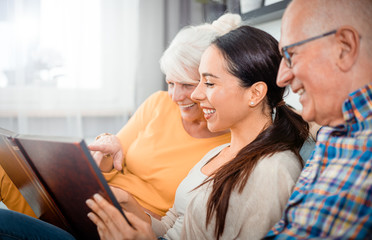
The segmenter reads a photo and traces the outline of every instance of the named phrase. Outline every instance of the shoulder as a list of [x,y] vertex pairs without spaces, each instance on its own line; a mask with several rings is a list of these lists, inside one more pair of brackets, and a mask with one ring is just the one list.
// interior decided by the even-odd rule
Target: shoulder
[[[271,208],[276,205],[279,210],[285,205],[301,172],[301,165],[296,156],[292,151],[282,151],[269,156],[263,157],[256,165],[249,177],[242,193],[255,206],[271,204]],[[255,192],[255,196],[252,196],[251,192]],[[249,207],[248,207],[248,209],[254,209]]]
[[153,114],[167,114],[170,112],[174,112],[177,108],[176,104],[174,103],[166,91],[157,91],[148,97],[142,105],[144,109],[145,109]]
[[171,103],[172,101],[167,92],[165,91],[157,91],[148,97],[145,102],[152,103],[158,103],[160,102]]
[[229,146],[230,144],[231,143],[227,143],[220,145],[210,150],[206,155],[206,156],[213,157],[225,148]]
[[301,165],[299,159],[292,151],[288,150],[286,151],[278,152],[268,156],[263,157],[258,163],[254,171],[258,173],[262,172],[269,177],[278,178],[286,176],[295,181],[296,181],[301,171]]
[[206,164],[207,162],[218,154],[225,148],[231,144],[229,143],[225,143],[227,144],[223,144],[214,148],[204,155],[202,159],[195,165],[195,168],[200,168]]
[[214,148],[211,150],[206,154],[204,156],[202,160],[204,160],[204,159],[208,161],[212,158],[214,157],[222,151],[222,149],[227,148],[225,147],[230,146],[230,143],[227,143],[223,144]]
[[266,156],[261,159],[258,164],[259,165],[266,166],[270,165],[271,166],[277,166],[292,167],[293,165],[301,167],[300,166],[299,161],[297,156],[291,151],[290,150],[286,150],[286,151],[277,152],[271,155]]

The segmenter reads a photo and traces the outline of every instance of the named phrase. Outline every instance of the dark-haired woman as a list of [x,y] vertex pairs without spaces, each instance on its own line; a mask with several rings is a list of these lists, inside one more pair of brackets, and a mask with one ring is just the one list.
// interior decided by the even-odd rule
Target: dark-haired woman
[[[309,133],[308,124],[297,114],[284,104],[283,99],[284,89],[276,86],[276,77],[281,59],[277,41],[267,33],[249,26],[243,26],[216,39],[203,55],[199,69],[201,80],[192,95],[193,100],[199,101],[211,132],[231,129],[231,143],[213,149],[194,167],[178,188],[174,207],[167,214],[160,223],[153,219],[152,226],[157,236],[162,235],[166,238],[177,239],[261,239],[276,222],[280,220],[282,212],[301,170],[302,162],[299,152]],[[119,235],[135,238],[143,238],[139,234],[144,234],[144,222],[137,227],[138,232],[128,227],[123,220],[119,224],[115,214],[116,210],[110,207],[105,200],[95,196],[94,201],[89,199],[88,204],[95,213],[89,214],[92,221],[96,223],[101,236],[109,238]],[[182,223],[182,230],[179,236],[172,229]],[[177,211],[186,211],[183,219],[177,218]],[[133,221],[137,224],[138,219],[132,217]],[[147,225],[146,232],[151,233]]]

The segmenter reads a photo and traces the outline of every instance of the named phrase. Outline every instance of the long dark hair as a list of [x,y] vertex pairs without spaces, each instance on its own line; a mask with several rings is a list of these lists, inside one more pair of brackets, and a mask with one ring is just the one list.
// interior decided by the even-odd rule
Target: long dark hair
[[283,103],[283,95],[286,89],[276,86],[276,78],[280,64],[281,58],[278,48],[278,42],[272,36],[265,32],[250,26],[242,26],[216,39],[212,44],[218,48],[226,61],[228,70],[231,74],[240,79],[242,87],[247,88],[260,81],[266,83],[268,89],[265,102],[270,108],[275,117],[272,124],[259,134],[256,139],[240,150],[236,157],[215,171],[210,178],[203,183],[213,182],[213,187],[207,205],[207,212],[206,227],[210,223],[213,216],[216,218],[215,235],[217,239],[223,234],[230,196],[233,189],[237,189],[240,194],[243,191],[251,172],[262,157],[271,155],[275,153],[290,150],[298,157],[299,163],[303,166],[302,159],[299,152],[304,142],[309,137],[309,125],[297,114]]

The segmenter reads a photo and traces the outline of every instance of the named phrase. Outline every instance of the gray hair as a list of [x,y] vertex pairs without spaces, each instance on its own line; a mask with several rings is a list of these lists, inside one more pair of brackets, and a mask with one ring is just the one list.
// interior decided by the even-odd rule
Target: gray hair
[[160,60],[160,67],[163,73],[166,75],[167,79],[171,79],[175,81],[187,83],[197,83],[199,79],[198,70],[202,54],[212,42],[214,40],[218,37],[236,28],[240,25],[241,21],[240,15],[227,13],[222,16],[211,24],[207,23],[196,26],[188,26],[180,30],[169,46],[163,54]]

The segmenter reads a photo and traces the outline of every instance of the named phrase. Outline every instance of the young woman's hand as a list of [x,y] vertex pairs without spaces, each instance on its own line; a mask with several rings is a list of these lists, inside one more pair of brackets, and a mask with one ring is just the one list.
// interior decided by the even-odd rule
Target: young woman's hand
[[124,158],[123,153],[119,139],[115,135],[109,134],[100,134],[93,143],[88,146],[95,161],[99,167],[103,172],[107,172],[112,171],[113,167],[118,170],[122,170],[122,166]]
[[125,212],[126,215],[133,227],[130,226],[120,212],[114,206],[109,203],[102,197],[98,194],[94,194],[93,199],[89,199],[85,202],[92,211],[88,215],[91,221],[96,224],[99,235],[101,239],[111,239],[109,240],[123,239],[153,240],[157,239],[149,223],[143,221],[132,213],[128,212]]

